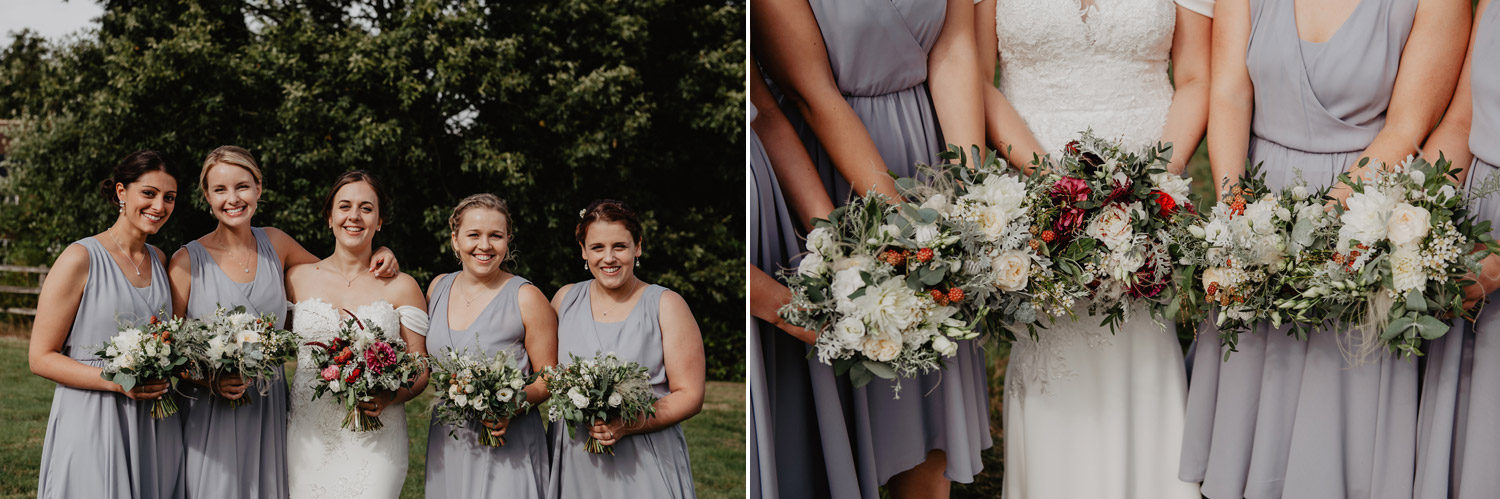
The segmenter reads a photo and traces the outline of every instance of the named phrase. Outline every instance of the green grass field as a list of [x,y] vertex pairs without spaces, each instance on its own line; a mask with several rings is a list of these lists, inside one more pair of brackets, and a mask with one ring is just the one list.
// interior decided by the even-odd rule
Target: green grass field
[[[35,495],[41,451],[54,384],[30,373],[26,359],[26,339],[0,335],[0,388],[0,436],[0,497],[8,498],[31,497]],[[709,382],[703,412],[683,424],[689,446],[693,473],[698,496],[705,498],[725,498],[744,497],[744,425],[745,417],[744,388],[743,383]],[[422,497],[430,395],[425,394],[406,404],[410,442],[410,463],[402,498]]]

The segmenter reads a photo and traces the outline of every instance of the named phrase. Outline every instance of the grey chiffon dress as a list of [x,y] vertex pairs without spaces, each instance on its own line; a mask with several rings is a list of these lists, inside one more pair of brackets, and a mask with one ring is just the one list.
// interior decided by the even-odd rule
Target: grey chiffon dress
[[[1419,421],[1416,495],[1418,499],[1454,498],[1458,499],[1489,498],[1500,494],[1500,430],[1492,421],[1500,420],[1500,336],[1500,311],[1493,294],[1474,322],[1457,321],[1457,327],[1427,346]],[[1476,27],[1470,72],[1473,112],[1468,147],[1474,156],[1466,183],[1471,192],[1486,184],[1495,182],[1496,167],[1500,165],[1500,67],[1488,61],[1500,60],[1500,9],[1491,4]],[[1472,207],[1481,219],[1490,221],[1492,229],[1500,227],[1500,200],[1492,196],[1476,200]]]
[[[926,82],[928,54],[940,34],[946,12],[945,2],[909,0],[811,0],[811,5],[827,49],[827,56],[840,92],[861,120],[889,170],[900,176],[912,176],[918,163],[933,164],[944,148]],[[984,354],[975,340],[960,341],[955,357],[946,358],[944,369],[903,381],[900,400],[893,397],[894,382],[880,379],[846,393],[831,393],[815,383],[813,396],[820,401],[846,395],[853,409],[854,455],[861,494],[868,496],[893,476],[923,462],[931,449],[945,451],[947,463],[944,476],[953,481],[968,483],[983,469],[980,452],[993,445],[989,428],[987,374]],[[783,104],[783,110],[799,132],[836,206],[843,204],[851,197],[850,187],[793,106]]]
[[[37,496],[41,498],[184,498],[183,452],[183,422],[180,414],[157,420],[150,416],[151,401],[137,401],[118,393],[79,389],[58,385],[54,392],[43,445]],[[93,353],[124,326],[144,326],[153,315],[167,317],[171,312],[171,295],[166,272],[155,248],[148,245],[151,284],[144,288],[134,287],[100,241],[91,236],[76,242],[87,250],[89,261],[88,275],[78,309],[61,353],[86,365],[100,368],[107,364]],[[179,396],[169,390],[168,396]]]
[[[548,472],[548,445],[543,421],[537,409],[533,408],[510,421],[504,436],[504,445],[492,448],[477,443],[479,426],[457,428],[432,420],[428,432],[425,484],[425,493],[427,498],[540,498],[544,496]],[[529,374],[533,371],[525,347],[525,331],[519,304],[519,290],[532,283],[519,276],[512,276],[466,329],[453,329],[449,323],[448,310],[453,284],[458,274],[452,273],[440,277],[429,299],[430,328],[426,337],[428,351],[437,357],[451,351],[461,354],[492,356],[501,351],[510,351],[518,369]]]
[[[655,431],[625,436],[613,445],[614,455],[590,453],[583,449],[588,436],[587,428],[574,428],[571,437],[563,421],[551,425],[549,432],[552,459],[547,498],[554,499],[590,498],[604,496],[626,498],[692,499],[696,497],[686,441],[680,424]],[[663,358],[663,345],[658,317],[660,297],[667,288],[649,284],[624,320],[616,322],[600,322],[593,319],[589,298],[591,280],[573,284],[559,304],[558,351],[561,366],[571,361],[570,354],[589,359],[599,352],[612,353],[624,362],[635,362],[646,368],[650,384],[657,397],[667,396],[669,389]]]
[[[1210,324],[1196,343],[1179,477],[1187,481],[1203,481],[1202,493],[1209,498],[1412,498],[1415,467],[1418,393],[1417,361],[1381,351],[1359,365],[1347,364],[1338,344],[1341,328],[1314,331],[1306,342],[1264,325],[1240,337],[1238,351],[1221,363],[1223,350]],[[1325,43],[1304,42],[1298,36],[1292,0],[1252,0],[1247,66],[1255,89],[1250,161],[1262,164],[1271,188],[1287,187],[1300,178],[1313,187],[1332,185],[1383,127],[1402,49],[1411,30],[1417,0],[1367,0],[1360,3],[1337,33]]]
[[[273,378],[250,384],[243,397],[250,403],[239,407],[232,407],[229,401],[213,394],[205,387],[191,383],[180,383],[188,397],[183,411],[187,494],[188,498],[287,498],[286,431],[288,396],[284,373],[279,366]],[[210,320],[218,308],[244,306],[249,313],[275,315],[277,328],[284,327],[287,309],[282,263],[262,228],[251,228],[256,244],[256,265],[252,281],[243,283],[233,281],[198,241],[189,242],[185,247],[189,257],[192,278],[185,316]]]
[[[830,393],[837,393],[839,379],[833,375],[831,368],[807,357],[807,345],[770,324],[751,317],[748,332],[747,380],[749,384],[750,498],[861,497],[855,470],[846,409],[838,396],[822,399],[814,397],[814,379]],[[791,265],[791,258],[802,251],[794,223],[762,143],[752,129],[750,136],[750,201],[751,225],[750,264],[773,276]],[[751,121],[757,111],[751,103]]]

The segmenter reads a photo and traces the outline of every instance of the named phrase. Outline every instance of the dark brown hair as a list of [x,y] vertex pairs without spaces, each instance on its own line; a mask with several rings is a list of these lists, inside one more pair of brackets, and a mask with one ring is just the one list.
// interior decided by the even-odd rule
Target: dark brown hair
[[380,221],[386,222],[388,209],[385,195],[378,181],[369,172],[362,170],[353,170],[344,173],[338,177],[331,188],[325,195],[322,208],[326,219],[331,218],[335,195],[340,189],[346,185],[358,182],[365,182],[369,184],[377,196],[377,214]]
[[618,222],[623,224],[636,243],[641,242],[642,232],[641,223],[635,212],[628,207],[622,202],[610,199],[596,200],[588,206],[581,214],[581,218],[575,230],[576,239],[581,246],[584,242],[588,227],[595,222]]
[[145,174],[154,171],[163,171],[176,180],[178,176],[170,168],[160,153],[152,150],[141,150],[129,154],[112,169],[110,176],[99,183],[100,194],[113,205],[118,206],[121,202],[116,193],[116,184],[122,184],[128,187]]

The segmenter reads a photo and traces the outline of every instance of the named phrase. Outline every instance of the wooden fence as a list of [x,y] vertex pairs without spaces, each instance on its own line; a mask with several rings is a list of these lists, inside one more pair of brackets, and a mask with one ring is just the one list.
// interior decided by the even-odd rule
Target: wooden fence
[[[23,294],[35,296],[39,296],[42,284],[45,280],[50,267],[44,266],[32,266],[0,265],[0,273],[12,273],[37,274],[36,287],[0,285],[0,293],[15,294]],[[9,307],[5,309],[5,313],[19,315],[36,316],[36,308]]]

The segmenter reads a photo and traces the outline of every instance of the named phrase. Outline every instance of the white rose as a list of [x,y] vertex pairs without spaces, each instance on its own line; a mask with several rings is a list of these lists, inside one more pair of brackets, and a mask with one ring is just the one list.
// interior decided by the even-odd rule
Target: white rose
[[1291,194],[1294,200],[1301,201],[1306,199],[1309,197],[1310,193],[1305,185],[1299,184],[1291,187]]
[[861,350],[864,355],[872,360],[883,362],[889,361],[894,359],[900,354],[902,347],[902,338],[892,335],[881,334],[883,335],[873,335],[864,339]]
[[990,205],[978,209],[976,213],[979,224],[986,237],[992,240],[998,240],[1006,234],[1006,229],[1010,224],[1012,216],[1010,211],[1002,207],[998,206]]
[[340,392],[343,388],[343,384],[340,379],[336,379],[329,382],[329,388],[331,392],[336,393]]
[[1346,201],[1348,210],[1339,217],[1343,224],[1339,231],[1338,246],[1340,250],[1347,250],[1351,239],[1366,244],[1373,244],[1386,237],[1387,231],[1387,222],[1394,200],[1377,190],[1372,189],[1364,192],[1352,194]]
[[461,393],[453,398],[454,403],[460,407],[464,406],[468,404],[469,399],[467,395]]
[[1129,207],[1116,203],[1104,208],[1087,226],[1086,232],[1088,236],[1099,240],[1112,250],[1130,244],[1133,239]]
[[820,255],[826,255],[834,251],[835,243],[834,234],[828,229],[824,227],[818,227],[809,232],[807,236],[807,247],[812,253]]
[[797,271],[799,275],[806,277],[816,277],[822,274],[828,270],[828,266],[821,256],[815,253],[811,253],[803,257],[799,263]]
[[519,390],[523,388],[524,384],[523,380],[519,378],[515,378],[510,383],[510,387],[515,390]]
[[1387,236],[1390,241],[1397,246],[1404,246],[1419,242],[1428,234],[1431,225],[1429,212],[1423,208],[1400,202],[1391,212],[1387,225]]
[[606,401],[610,407],[619,407],[623,402],[623,398],[618,392],[612,392]]
[[589,400],[576,386],[570,389],[566,394],[575,406],[580,409],[586,408],[589,404]]
[[857,349],[861,344],[865,334],[865,327],[862,321],[857,318],[846,316],[835,323],[833,329],[833,338],[837,344],[850,349]]
[[997,274],[996,285],[1001,291],[1019,291],[1024,289],[1028,283],[1031,260],[1027,253],[1020,251],[1007,251],[1002,253],[994,259],[993,264]]
[[1391,266],[1394,291],[1403,295],[1409,290],[1421,288],[1425,285],[1427,278],[1421,262],[1421,258],[1415,247],[1398,247],[1391,255]]
[[507,388],[499,388],[496,393],[496,397],[497,401],[504,403],[505,402],[509,402],[515,394],[514,390]]
[[932,347],[935,352],[945,357],[950,357],[956,354],[957,344],[944,336],[935,336],[932,341]]

